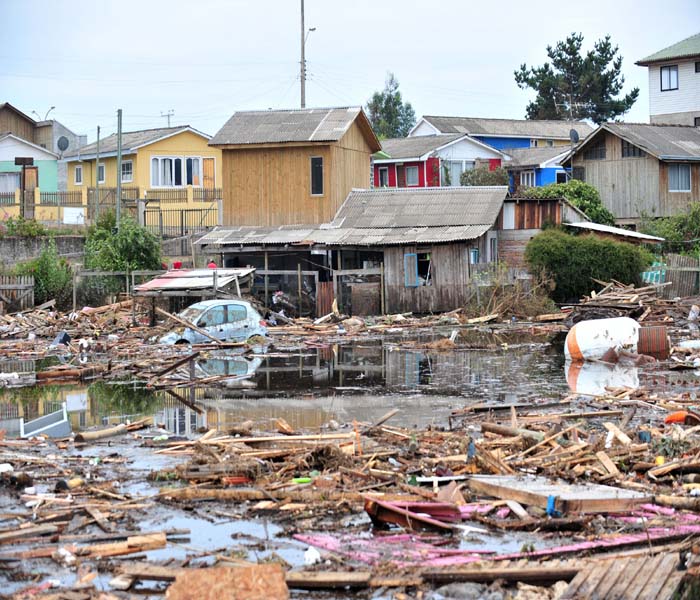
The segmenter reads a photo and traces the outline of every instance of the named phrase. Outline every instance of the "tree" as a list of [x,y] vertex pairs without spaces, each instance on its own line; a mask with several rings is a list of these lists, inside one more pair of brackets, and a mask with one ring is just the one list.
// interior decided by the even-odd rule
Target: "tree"
[[69,306],[72,293],[73,275],[70,265],[65,258],[59,256],[54,238],[50,238],[37,258],[23,264],[18,265],[15,269],[16,275],[30,275],[34,277],[34,299],[37,304],[42,304],[53,299],[59,308],[65,308]]
[[618,54],[618,47],[611,44],[609,35],[595,43],[593,49],[582,55],[581,50],[584,35],[573,33],[564,42],[560,41],[553,47],[547,45],[547,54],[552,63],[546,62],[541,67],[529,67],[524,64],[514,74],[516,82],[521,89],[531,88],[537,92],[537,98],[528,104],[526,112],[527,119],[567,119],[571,110],[571,116],[576,119],[589,119],[597,124],[614,119],[628,111],[638,98],[640,88],[634,88],[626,96],[618,97],[622,90],[625,79],[621,72],[623,57]]
[[528,188],[526,197],[537,198],[564,198],[581,211],[593,222],[608,225],[615,225],[614,216],[603,204],[598,191],[595,187],[579,180],[573,179],[566,183],[552,184],[542,187]]
[[460,184],[464,186],[505,186],[509,184],[509,179],[507,171],[501,167],[491,170],[487,167],[478,167],[463,172],[460,177]]
[[139,269],[148,270],[161,268],[160,244],[158,238],[145,228],[139,225],[131,217],[122,217],[118,233],[115,228],[116,223],[113,213],[106,213],[88,234],[85,249],[85,263],[88,268],[107,271],[129,271]]
[[370,122],[379,139],[405,137],[416,122],[415,113],[410,103],[404,103],[399,89],[399,83],[392,73],[387,73],[384,90],[380,92],[375,92],[366,107]]

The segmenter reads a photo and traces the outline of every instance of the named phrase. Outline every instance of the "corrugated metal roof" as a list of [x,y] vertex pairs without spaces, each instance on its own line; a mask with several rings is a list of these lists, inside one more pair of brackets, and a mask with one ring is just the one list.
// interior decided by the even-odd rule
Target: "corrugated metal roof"
[[212,145],[233,145],[292,142],[332,142],[340,140],[356,118],[361,114],[365,118],[361,107],[342,107],[338,108],[322,108],[291,110],[245,111],[236,112],[216,134],[209,143]]
[[660,159],[695,160],[700,159],[700,129],[692,126],[617,123],[605,123],[602,128],[628,141]]
[[569,151],[569,148],[565,146],[554,146],[550,147],[522,148],[508,150],[507,154],[511,157],[511,161],[505,166],[520,167],[537,166]]
[[465,134],[443,134],[437,135],[418,136],[405,138],[396,138],[381,140],[382,150],[392,158],[396,159],[407,158],[416,158],[433,151],[442,146],[465,136]]
[[[185,131],[191,131],[209,140],[209,136],[192,128],[188,125],[175,127],[151,129],[122,133],[122,154],[132,154],[136,148],[143,146],[169,136]],[[100,154],[106,154],[117,151],[117,133],[100,140]],[[97,147],[96,142],[82,147],[69,157],[71,157],[95,155]]]
[[215,271],[217,286],[222,288],[233,282],[236,277],[240,280],[255,272],[255,268],[241,268],[239,269],[186,269],[169,271],[133,288],[136,293],[143,292],[206,289],[214,285]]
[[272,228],[244,227],[217,229],[204,235],[196,244],[222,248],[229,246],[315,244],[333,246],[375,246],[448,242],[475,239],[492,227],[500,211],[507,192],[507,187],[454,187],[384,190],[353,190],[339,210],[333,222],[318,226],[287,226]]
[[654,63],[667,61],[682,58],[690,58],[696,56],[700,56],[700,32],[689,37],[652,54],[636,62],[637,65],[644,66]]
[[[435,116],[423,116],[422,118],[428,122],[444,134],[465,133],[474,136],[482,135],[507,137],[512,136],[538,138],[563,139],[569,139],[569,133],[572,126],[570,122],[562,120],[525,120]],[[583,139],[594,129],[584,121],[577,121],[573,127]]]

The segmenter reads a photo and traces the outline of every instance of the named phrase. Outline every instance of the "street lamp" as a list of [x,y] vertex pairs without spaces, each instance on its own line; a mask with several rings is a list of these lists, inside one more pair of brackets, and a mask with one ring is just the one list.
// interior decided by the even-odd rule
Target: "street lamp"
[[34,114],[41,120],[46,121],[48,116],[50,112],[56,108],[55,106],[51,106],[47,112],[46,113],[43,119],[42,120],[38,112],[34,110],[33,109],[32,114]]

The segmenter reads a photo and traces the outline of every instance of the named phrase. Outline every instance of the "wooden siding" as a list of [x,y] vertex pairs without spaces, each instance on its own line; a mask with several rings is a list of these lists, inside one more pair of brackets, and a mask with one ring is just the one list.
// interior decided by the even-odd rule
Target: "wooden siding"
[[[281,144],[252,148],[223,148],[223,209],[225,225],[245,225],[274,226],[286,224],[316,224],[330,221],[352,188],[369,188],[371,148],[356,121],[338,142],[330,144],[285,145]],[[317,156],[324,157],[324,194],[320,196],[311,196],[310,159]]]
[[[386,300],[386,311],[391,312],[405,312],[428,313],[448,311],[465,305],[468,299],[470,275],[469,250],[478,246],[481,258],[486,256],[486,234],[477,240],[451,244],[427,246],[406,246],[385,248],[384,253]],[[431,253],[432,285],[427,286],[405,287],[404,255],[408,253],[425,253]]]
[[696,202],[700,201],[700,164],[691,164],[691,192],[670,192],[668,188],[668,163],[659,162],[659,186],[658,190],[659,204],[661,208],[661,216],[671,215],[685,212],[691,202]]
[[509,267],[520,268],[525,266],[524,255],[525,249],[530,239],[542,231],[539,229],[518,229],[516,230],[502,230],[498,231],[498,261],[504,263]]
[[[543,199],[538,201],[527,200],[511,202],[509,201],[504,202],[504,206],[511,204],[515,204],[515,229],[519,230],[530,229],[541,229],[545,223],[560,224],[562,220],[562,215],[561,204],[559,200],[551,200]],[[503,229],[503,208],[502,208],[495,225],[495,229],[499,230]]]
[[5,107],[0,110],[0,133],[9,132],[21,138],[30,142],[35,143],[35,128],[33,123],[22,117],[12,110]]
[[613,214],[617,220],[637,220],[642,212],[657,216],[670,216],[669,206],[660,204],[659,191],[660,182],[659,171],[659,161],[651,156],[622,158],[621,139],[606,131],[601,134],[605,136],[606,158],[602,160],[583,160],[585,149],[574,158],[574,167],[581,167],[585,169],[584,180],[598,189],[603,203]]

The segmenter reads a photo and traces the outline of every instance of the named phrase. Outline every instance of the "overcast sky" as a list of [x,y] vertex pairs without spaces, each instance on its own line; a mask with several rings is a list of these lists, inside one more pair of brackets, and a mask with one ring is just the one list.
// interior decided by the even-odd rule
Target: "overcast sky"
[[[89,2],[54,0],[0,0],[3,24],[0,46],[0,102],[8,101],[29,115],[34,110],[42,116],[54,105],[50,116],[93,141],[98,123],[104,136],[116,130],[116,108],[124,109],[124,131],[167,125],[161,113],[174,109],[173,125],[188,124],[213,135],[236,109],[299,108],[300,0],[93,0]],[[387,71],[394,71],[405,99],[412,103],[418,117],[423,114],[513,118],[524,118],[526,104],[533,95],[516,87],[512,73],[522,62],[538,65],[546,60],[546,47],[574,32],[584,33],[586,46],[609,33],[624,57],[625,92],[637,85],[641,97],[626,117],[627,121],[648,122],[648,69],[633,65],[636,60],[700,31],[700,8],[698,0],[631,1],[589,0],[582,2],[431,0],[306,0],[306,28],[316,27],[307,41],[307,107],[365,104],[374,90],[382,89]]]

